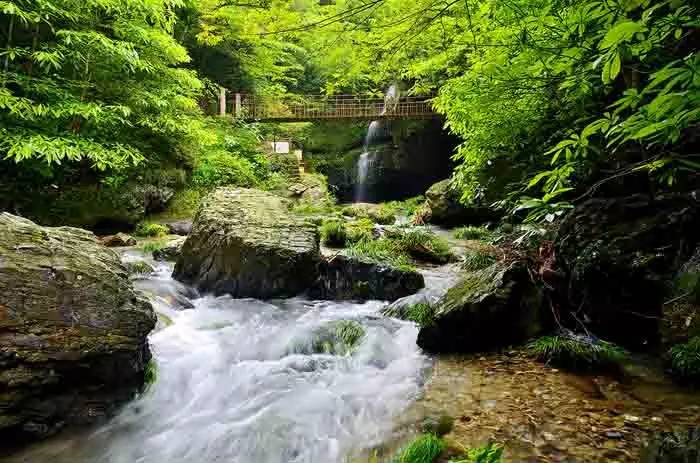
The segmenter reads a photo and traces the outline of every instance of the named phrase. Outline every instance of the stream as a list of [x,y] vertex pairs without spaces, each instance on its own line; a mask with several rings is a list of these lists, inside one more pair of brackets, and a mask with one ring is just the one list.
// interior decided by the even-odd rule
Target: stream
[[[416,345],[417,328],[413,324],[383,317],[378,312],[387,304],[381,302],[353,303],[314,301],[297,298],[266,302],[251,299],[237,300],[227,297],[197,296],[196,292],[171,279],[172,264],[151,261],[157,271],[149,276],[137,279],[134,284],[148,294],[159,314],[158,328],[150,335],[150,344],[157,367],[157,379],[151,388],[108,423],[91,432],[63,435],[35,446],[10,461],[68,463],[173,463],[232,462],[247,463],[329,462],[344,461],[348,455],[384,442],[390,435],[396,420],[419,395],[429,362]],[[291,347],[309,339],[314,330],[333,320],[357,320],[367,331],[354,354],[343,356],[293,353]],[[144,259],[137,251],[127,251],[124,260]]]

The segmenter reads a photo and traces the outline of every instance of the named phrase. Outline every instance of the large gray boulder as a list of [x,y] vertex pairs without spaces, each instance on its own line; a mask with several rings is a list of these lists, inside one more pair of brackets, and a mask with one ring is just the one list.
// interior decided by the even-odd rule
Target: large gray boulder
[[41,227],[25,219],[2,212],[0,216],[0,432],[4,443],[15,443],[49,435],[65,425],[91,423],[113,412],[120,403],[131,398],[143,386],[145,366],[151,358],[146,335],[155,327],[156,317],[150,304],[135,293],[127,272],[116,253],[100,245],[93,234],[84,230],[66,227],[56,228]]
[[417,339],[418,345],[429,352],[470,352],[486,350],[524,341],[540,333],[546,328],[548,321],[543,310],[543,291],[531,281],[525,263],[517,261],[510,263],[496,263],[482,270],[467,273],[437,304],[431,320],[422,326]]
[[461,203],[460,199],[461,193],[451,186],[450,180],[446,179],[431,186],[426,192],[426,211],[429,216],[424,218],[426,222],[450,227],[460,225],[479,225],[491,221],[500,219],[500,214],[493,209],[480,205],[471,205],[467,206]]
[[383,300],[394,301],[398,299],[415,293],[424,287],[424,279],[422,275],[414,270],[402,269],[380,264],[364,261],[360,258],[337,255],[323,260],[319,267],[319,279],[309,292],[310,296],[317,299],[342,300]]
[[195,219],[192,230],[183,246],[174,271],[174,277],[203,291],[221,294],[227,293],[237,297],[269,298],[291,296],[301,293],[312,285],[316,279],[320,259],[318,227],[290,213],[284,199],[271,193],[250,189],[220,188],[208,195],[201,204]]

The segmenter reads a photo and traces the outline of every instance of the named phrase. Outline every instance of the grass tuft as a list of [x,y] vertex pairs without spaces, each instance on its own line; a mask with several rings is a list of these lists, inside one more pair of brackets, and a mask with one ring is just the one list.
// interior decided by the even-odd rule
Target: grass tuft
[[450,463],[501,463],[502,461],[503,448],[490,442],[487,446],[473,449],[467,449],[463,456],[456,460],[450,460]]
[[672,372],[680,378],[688,380],[700,380],[700,335],[692,338],[686,343],[673,346],[669,351],[670,364]]
[[447,263],[454,258],[454,256],[447,241],[431,233],[426,232],[422,230],[411,230],[401,235],[399,239],[403,250],[415,259],[432,263],[443,264]]
[[476,240],[485,241],[489,239],[493,236],[492,232],[483,227],[465,226],[457,229],[453,231],[453,236],[458,239],[469,240]]
[[492,265],[497,261],[496,257],[491,254],[492,253],[485,249],[467,249],[462,261],[461,266],[465,271],[475,271],[483,269]]
[[330,220],[323,223],[320,229],[321,239],[323,244],[330,247],[337,248],[345,247],[348,240],[348,232],[344,223],[339,220]]
[[404,270],[415,270],[413,263],[409,256],[405,253],[397,241],[386,238],[382,238],[374,240],[362,240],[352,245],[348,250],[348,255],[355,257],[362,258],[376,263],[389,265]]
[[446,446],[442,439],[433,434],[424,434],[419,436],[408,444],[395,460],[398,463],[433,463],[442,453],[445,450]]
[[594,338],[575,334],[570,332],[555,336],[544,336],[532,342],[527,346],[530,354],[543,361],[564,367],[587,370],[599,368],[613,368],[626,359],[628,354],[625,350],[614,344]]
[[417,324],[421,327],[429,326],[433,322],[435,314],[435,308],[429,303],[422,302],[410,305],[405,310],[405,319],[413,322]]
[[168,241],[159,240],[161,241],[150,241],[145,243],[141,246],[141,250],[145,253],[149,254],[162,249],[167,245]]
[[153,385],[157,380],[157,364],[155,360],[151,359],[146,366],[144,373],[144,391],[148,391]]
[[142,222],[137,227],[134,233],[134,235],[141,237],[159,237],[167,235],[169,230],[166,226],[158,223]]

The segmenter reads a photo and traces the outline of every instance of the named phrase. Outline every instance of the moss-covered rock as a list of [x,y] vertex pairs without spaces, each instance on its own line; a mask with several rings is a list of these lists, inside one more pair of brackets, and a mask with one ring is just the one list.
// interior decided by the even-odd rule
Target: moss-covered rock
[[127,234],[123,233],[116,233],[118,234],[106,236],[101,238],[100,241],[104,246],[109,247],[121,247],[134,246],[137,244],[137,240],[131,236]]
[[168,241],[161,246],[160,246],[152,251],[153,258],[156,260],[175,261],[180,254],[183,246],[186,240],[185,236]]
[[119,403],[129,399],[143,386],[145,366],[150,358],[146,335],[155,327],[156,317],[150,304],[134,291],[126,269],[115,252],[100,245],[93,234],[87,231],[68,227],[54,228],[41,227],[26,219],[3,213],[0,217],[0,390],[0,432],[5,443],[43,437],[66,425],[91,423],[112,412]]
[[497,263],[485,269],[465,274],[459,283],[448,291],[436,306],[432,321],[425,322],[419,333],[417,343],[429,352],[469,352],[489,349],[523,341],[541,332],[546,327],[546,319],[543,315],[543,291],[532,282],[524,262],[515,262],[510,264]]
[[426,207],[422,214],[422,220],[427,222],[446,226],[469,225],[479,225],[491,221],[497,220],[501,217],[498,212],[490,208],[479,205],[464,206],[460,200],[461,193],[456,189],[452,187],[450,179],[446,179],[431,186],[425,193],[426,199]]
[[142,260],[136,260],[138,261],[125,262],[124,264],[128,272],[132,275],[146,275],[154,272],[154,268],[148,263]]
[[615,198],[591,199],[573,209],[563,221],[555,240],[558,263],[566,273],[568,281],[562,285],[567,291],[565,298],[578,313],[577,319],[587,321],[589,330],[606,339],[635,349],[651,345],[659,340],[659,321],[662,317],[665,303],[670,299],[668,287],[681,266],[692,254],[700,238],[697,231],[700,227],[700,209],[693,195],[675,194],[656,198],[640,195]]
[[293,296],[309,288],[317,279],[317,267],[320,260],[318,228],[290,212],[284,199],[271,193],[249,189],[219,188],[204,199],[195,218],[192,231],[184,243],[174,271],[174,277],[186,283],[195,285],[201,290],[220,294],[227,293],[237,297],[254,297],[263,298]]
[[415,271],[370,262],[357,257],[338,255],[331,258],[324,259],[319,266],[319,278],[309,292],[310,296],[317,299],[344,300],[385,300],[392,301],[412,294],[424,287],[424,280],[422,275]]

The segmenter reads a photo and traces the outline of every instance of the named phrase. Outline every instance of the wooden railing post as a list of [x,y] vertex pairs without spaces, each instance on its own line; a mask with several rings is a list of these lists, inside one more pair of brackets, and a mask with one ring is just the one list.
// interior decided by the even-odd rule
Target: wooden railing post
[[221,116],[225,116],[226,114],[226,90],[224,87],[220,87],[219,100],[219,115]]

